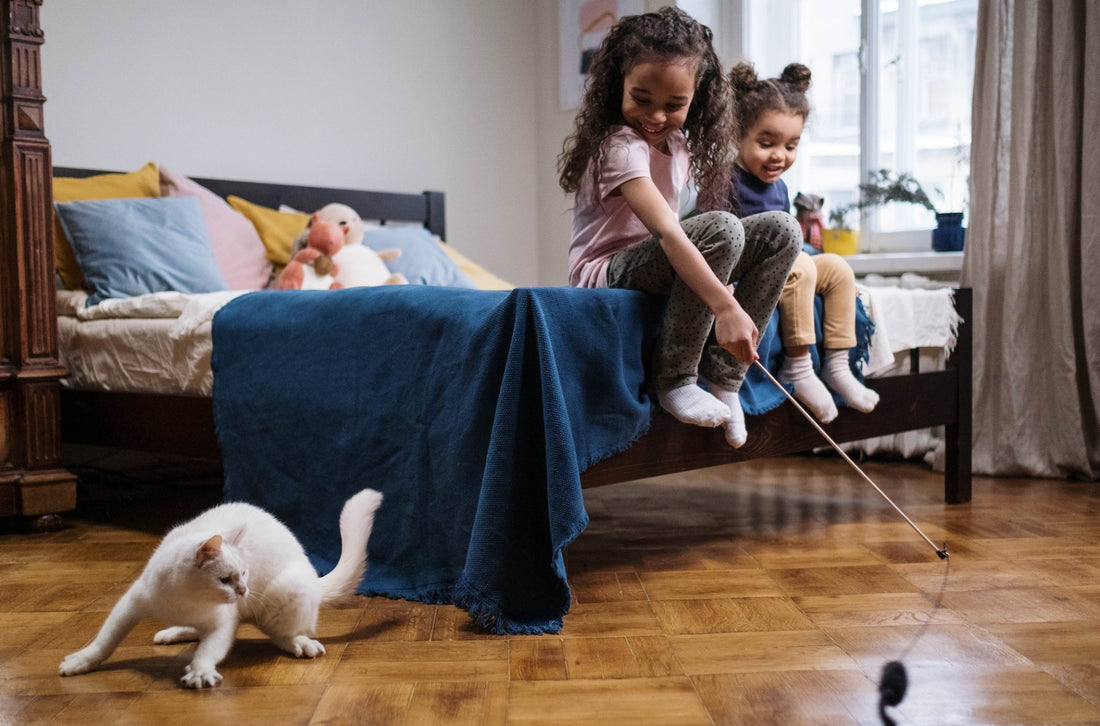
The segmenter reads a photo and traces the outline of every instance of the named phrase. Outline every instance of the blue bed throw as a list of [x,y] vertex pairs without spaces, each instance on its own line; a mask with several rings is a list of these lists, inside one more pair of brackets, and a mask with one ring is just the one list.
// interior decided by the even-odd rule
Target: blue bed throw
[[[385,494],[369,544],[369,568],[359,592],[461,606],[483,630],[496,633],[535,633],[559,631],[571,600],[561,551],[587,526],[579,474],[590,465],[629,446],[649,428],[651,405],[646,393],[645,366],[663,307],[663,298],[628,290],[532,288],[504,292],[410,285],[326,291],[255,292],[232,300],[213,320],[214,412],[224,463],[226,499],[257,503],[283,520],[299,538],[318,570],[327,573],[339,557],[338,515],[345,499],[366,486]],[[746,414],[765,413],[786,398],[752,368],[740,395]],[[776,314],[761,339],[759,354],[773,372],[782,362]],[[872,325],[859,306],[853,370],[866,353]]]
[[213,323],[214,410],[224,463],[226,499],[256,503],[278,516],[297,535],[320,572],[330,570],[339,556],[338,514],[346,498],[366,486],[385,494],[369,544],[369,570],[359,592],[462,606],[482,629],[496,633],[535,633],[559,631],[571,598],[561,551],[587,526],[579,473],[598,460],[627,447],[648,428],[650,411],[643,364],[662,301],[634,291],[551,288],[486,291],[409,285],[326,291],[255,292],[235,299],[218,312]]

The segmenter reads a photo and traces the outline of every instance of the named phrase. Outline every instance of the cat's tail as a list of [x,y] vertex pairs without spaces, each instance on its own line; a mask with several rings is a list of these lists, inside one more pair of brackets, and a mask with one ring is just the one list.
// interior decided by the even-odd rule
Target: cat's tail
[[341,537],[341,556],[332,571],[320,578],[323,606],[333,605],[352,598],[363,577],[367,566],[367,545],[373,525],[375,513],[384,498],[381,493],[371,489],[364,489],[351,497],[345,503],[340,516],[339,526]]

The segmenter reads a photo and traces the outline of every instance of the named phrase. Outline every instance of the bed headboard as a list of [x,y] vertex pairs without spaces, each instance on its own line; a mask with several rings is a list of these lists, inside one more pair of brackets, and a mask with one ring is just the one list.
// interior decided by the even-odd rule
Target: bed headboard
[[[222,197],[234,195],[264,207],[277,208],[283,204],[300,210],[312,212],[328,203],[336,202],[346,204],[356,210],[362,218],[390,222],[412,222],[419,223],[446,241],[444,193],[439,191],[425,191],[419,194],[369,191],[322,187],[296,186],[281,184],[192,177],[192,180]],[[80,178],[112,172],[101,170],[61,167],[53,167],[54,177],[73,177]]]

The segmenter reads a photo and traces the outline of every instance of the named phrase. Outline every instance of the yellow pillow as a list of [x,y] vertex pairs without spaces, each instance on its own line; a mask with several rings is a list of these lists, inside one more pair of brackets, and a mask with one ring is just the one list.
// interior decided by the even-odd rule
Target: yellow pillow
[[257,231],[266,249],[266,259],[276,266],[277,272],[289,262],[291,250],[295,237],[306,228],[311,215],[303,213],[283,212],[249,202],[239,197],[229,195],[227,200],[231,207],[249,219]]
[[515,289],[513,285],[494,275],[455,249],[452,245],[439,241],[440,246],[457,266],[472,279],[479,289],[488,290],[508,290]]
[[[150,161],[138,170],[126,173],[111,173],[82,178],[57,177],[52,180],[53,202],[64,202],[123,198],[160,197],[159,175],[157,165]],[[56,213],[54,213],[54,249],[56,269],[67,289],[77,290],[83,288],[83,277],[74,254]]]

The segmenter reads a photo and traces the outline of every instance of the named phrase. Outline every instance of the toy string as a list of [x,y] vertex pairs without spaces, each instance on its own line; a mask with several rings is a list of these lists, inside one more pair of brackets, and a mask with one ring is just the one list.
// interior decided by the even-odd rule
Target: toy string
[[921,536],[936,552],[940,559],[947,559],[949,555],[945,544],[944,548],[937,547],[934,543],[905,513],[840,447],[794,397],[767,369],[757,358],[754,362],[767,377],[773,383],[841,457]]
[[941,560],[947,560],[947,568],[944,573],[944,579],[932,613],[898,659],[885,664],[879,681],[879,714],[884,726],[896,726],[896,723],[887,711],[887,707],[897,707],[903,699],[908,688],[908,676],[902,661],[911,651],[924,634],[934,618],[936,612],[940,609],[950,567],[949,554],[946,549],[946,543],[940,549],[839,446],[761,362],[758,358],[755,363],[773,383],[840,456],[888,503],[893,507],[904,520],[934,549]]

